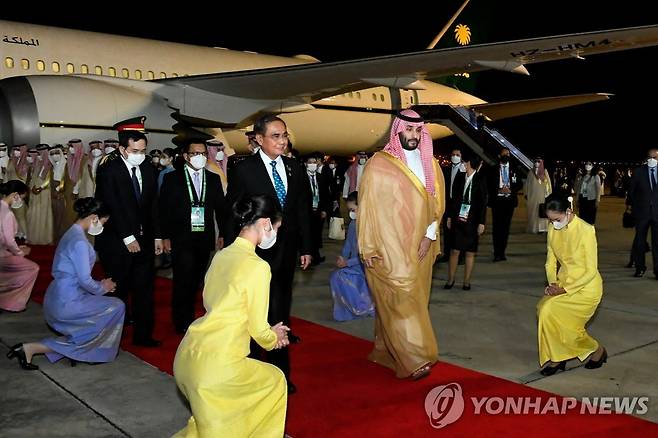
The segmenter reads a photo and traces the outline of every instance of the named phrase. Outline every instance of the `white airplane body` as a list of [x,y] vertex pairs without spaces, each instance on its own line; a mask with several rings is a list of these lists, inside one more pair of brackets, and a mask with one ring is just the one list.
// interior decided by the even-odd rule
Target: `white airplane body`
[[[606,99],[606,94],[592,94],[489,104],[474,96],[424,79],[461,72],[497,69],[526,73],[525,64],[654,45],[658,44],[658,28],[654,26],[437,50],[343,62],[321,63],[308,56],[282,57],[12,22],[0,21],[0,140],[9,144],[64,143],[74,137],[87,141],[116,136],[110,127],[119,120],[146,114],[151,147],[167,147],[175,135],[191,128],[200,129],[226,142],[238,152],[246,151],[245,133],[259,114],[280,112],[288,124],[294,146],[303,153],[318,150],[326,153],[347,155],[359,150],[373,150],[386,143],[393,111],[418,104],[447,104],[474,107],[494,119],[530,113]],[[429,128],[434,140],[452,134],[446,127],[433,124]]]

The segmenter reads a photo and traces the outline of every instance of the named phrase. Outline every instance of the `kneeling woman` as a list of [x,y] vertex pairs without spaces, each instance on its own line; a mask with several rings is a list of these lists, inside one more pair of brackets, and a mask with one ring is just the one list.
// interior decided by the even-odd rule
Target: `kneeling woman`
[[275,201],[265,195],[241,198],[233,207],[233,215],[241,230],[239,236],[233,244],[216,254],[206,275],[203,299],[206,314],[192,323],[178,348],[174,362],[174,374],[178,387],[189,401],[193,415],[185,428],[177,433],[174,437],[283,437],[287,398],[287,385],[284,375],[277,367],[248,357],[251,337],[266,350],[285,347],[288,343],[287,334],[288,328],[281,323],[271,327],[267,321],[271,273],[269,265],[255,254],[255,247],[269,248],[274,244],[281,221],[281,213]]
[[17,357],[22,368],[29,370],[39,369],[30,362],[34,354],[45,354],[50,361],[54,362],[64,357],[71,359],[73,364],[77,361],[96,363],[113,361],[116,357],[122,333],[125,310],[123,302],[117,298],[102,296],[115,290],[115,283],[110,279],[95,281],[90,274],[96,259],[95,252],[84,234],[96,235],[100,234],[109,215],[99,200],[92,198],[82,198],[75,202],[74,209],[79,218],[64,235],[57,246],[52,269],[53,280],[46,291],[43,308],[44,316],[48,325],[64,336],[53,338],[49,338],[39,342],[13,345],[7,357]]
[[545,296],[537,305],[538,323],[538,344],[540,365],[550,364],[540,371],[542,375],[551,375],[560,370],[564,370],[567,360],[577,358],[582,361],[590,357],[584,368],[590,369],[599,368],[607,359],[607,351],[586,332],[585,325],[595,312],[602,297],[602,279],[597,268],[597,244],[594,227],[575,215],[567,198],[560,194],[553,194],[546,198],[546,212],[551,225],[548,232],[548,248],[546,266],[546,273],[549,285],[545,289]]

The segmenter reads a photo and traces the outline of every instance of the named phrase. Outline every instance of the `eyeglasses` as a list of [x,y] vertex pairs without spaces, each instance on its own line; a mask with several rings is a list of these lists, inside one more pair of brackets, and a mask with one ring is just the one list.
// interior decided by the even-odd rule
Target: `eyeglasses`
[[287,133],[282,134],[278,133],[273,134],[266,137],[269,137],[273,139],[273,140],[278,141],[282,139],[288,140],[290,137],[291,136]]
[[187,152],[188,156],[192,157],[201,155],[206,157],[208,156],[207,152]]

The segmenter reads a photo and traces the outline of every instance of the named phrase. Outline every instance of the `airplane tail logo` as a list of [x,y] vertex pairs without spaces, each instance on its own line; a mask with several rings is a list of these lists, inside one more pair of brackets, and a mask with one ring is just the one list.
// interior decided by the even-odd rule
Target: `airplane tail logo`
[[470,43],[471,39],[471,32],[470,28],[466,25],[462,24],[458,24],[455,28],[454,32],[455,34],[455,39],[461,46],[466,45]]

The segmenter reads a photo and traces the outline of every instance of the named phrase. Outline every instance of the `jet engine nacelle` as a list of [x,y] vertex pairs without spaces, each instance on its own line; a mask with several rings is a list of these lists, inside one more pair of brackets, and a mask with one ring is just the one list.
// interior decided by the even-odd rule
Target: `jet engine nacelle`
[[113,78],[103,80],[87,78],[83,76],[29,76],[4,79],[0,81],[0,141],[12,145],[25,143],[31,146],[41,143],[55,144],[64,143],[73,138],[80,138],[86,143],[92,140],[100,140],[117,137],[116,132],[112,130],[112,126],[119,121],[142,115],[148,115],[146,125],[149,131],[149,146],[170,145],[171,139],[175,134],[172,130],[171,109],[164,98],[152,92],[150,83]]

